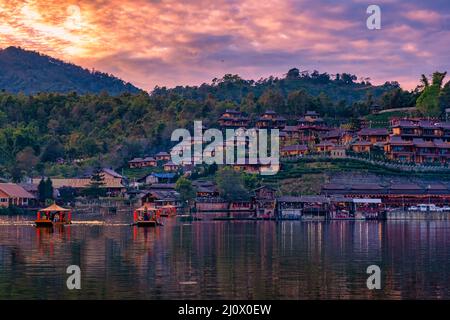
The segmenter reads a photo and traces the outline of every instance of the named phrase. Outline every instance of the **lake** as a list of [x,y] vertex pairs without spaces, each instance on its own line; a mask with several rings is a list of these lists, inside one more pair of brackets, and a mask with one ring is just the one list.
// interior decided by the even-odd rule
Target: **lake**
[[[33,227],[30,217],[0,217],[0,299],[7,299],[399,299],[450,299],[450,221],[333,221],[329,222],[271,221],[199,221],[183,223],[174,218],[167,218],[163,227],[151,228],[130,227],[131,217],[114,216],[91,218],[57,229],[40,229]],[[378,265],[381,269],[381,290],[368,290],[366,284],[367,276],[366,270],[369,265]],[[68,265],[79,265],[81,269],[81,290],[68,290],[66,284]]]

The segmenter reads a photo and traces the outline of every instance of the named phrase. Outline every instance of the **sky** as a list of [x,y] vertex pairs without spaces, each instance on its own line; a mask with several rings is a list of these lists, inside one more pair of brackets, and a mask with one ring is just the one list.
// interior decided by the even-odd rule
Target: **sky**
[[[413,89],[418,83],[421,74],[429,75],[435,71],[450,71],[450,1],[446,0],[340,0],[168,0],[55,0],[0,0],[0,49],[11,45],[41,52],[88,68],[110,73],[143,89],[150,90],[157,86],[196,85],[207,83],[228,73],[237,74],[246,79],[257,79],[271,75],[281,77],[292,67],[311,71],[316,70],[333,74],[347,72],[370,80],[374,84],[381,84],[387,81],[397,81],[406,89]],[[381,30],[369,30],[365,24],[369,15],[366,11],[370,4],[377,4],[381,10]]]

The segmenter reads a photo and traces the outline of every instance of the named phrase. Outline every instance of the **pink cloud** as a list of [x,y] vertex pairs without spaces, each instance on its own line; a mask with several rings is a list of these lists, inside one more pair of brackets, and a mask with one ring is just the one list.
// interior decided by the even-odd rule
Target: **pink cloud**
[[[237,73],[247,77],[257,78],[269,74],[282,75],[289,67],[298,66],[305,69],[317,69],[331,73],[348,72],[370,77],[380,82],[401,79],[408,87],[417,80],[416,75],[442,66],[448,67],[446,53],[450,45],[441,39],[445,34],[414,26],[415,21],[435,26],[446,14],[437,12],[435,8],[419,7],[412,1],[403,6],[396,6],[396,1],[381,1],[383,8],[383,28],[375,33],[365,27],[366,5],[364,1],[349,1],[332,4],[325,0],[273,0],[269,1],[251,0],[218,0],[214,1],[198,0],[186,1],[164,0],[105,1],[97,0],[61,1],[39,0],[0,0],[0,46],[17,45],[36,50],[92,68],[109,72],[146,89],[151,89],[156,85],[172,86],[207,82],[226,73]],[[76,4],[80,9],[78,18],[68,8]],[[429,50],[431,43],[438,44],[434,50]]]

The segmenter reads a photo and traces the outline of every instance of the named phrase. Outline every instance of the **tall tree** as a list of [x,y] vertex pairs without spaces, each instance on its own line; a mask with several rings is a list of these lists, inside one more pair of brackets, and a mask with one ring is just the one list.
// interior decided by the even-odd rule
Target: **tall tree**
[[423,80],[424,84],[426,84],[416,102],[417,109],[424,115],[429,116],[439,116],[443,110],[442,109],[440,98],[442,84],[444,79],[446,75],[446,72],[435,72],[432,77],[432,81],[431,85],[426,81]]
[[293,68],[289,70],[286,75],[286,79],[295,80],[293,79],[298,79],[300,76],[300,72],[298,68]]
[[42,203],[44,203],[46,199],[46,185],[45,180],[46,179],[42,178],[39,183],[38,186],[38,193],[39,201]]
[[249,199],[249,194],[245,187],[245,183],[242,174],[236,171],[229,167],[224,167],[219,170],[216,174],[215,180],[219,191],[220,196],[225,200],[229,202]]
[[284,112],[285,101],[283,96],[280,92],[272,90],[266,90],[259,99],[258,101],[262,108],[268,110],[273,110],[277,112]]
[[92,198],[98,198],[106,195],[106,188],[104,188],[105,184],[104,177],[101,168],[97,167],[91,177],[89,186],[86,190],[86,194]]
[[45,182],[45,190],[46,200],[53,200],[53,194],[54,190],[52,180],[49,178],[47,178]]
[[52,200],[53,198],[53,193],[54,191],[52,182],[50,178],[46,179],[42,178],[38,186],[38,192],[39,200],[42,204],[43,203],[47,202],[47,200]]
[[190,180],[184,177],[181,177],[177,180],[176,184],[175,189],[180,195],[180,200],[182,201],[183,205],[183,206],[187,203],[188,203],[195,198],[196,194],[195,188],[193,186]]
[[444,110],[448,108],[450,108],[450,81],[446,83],[442,89],[439,96],[439,103],[441,107],[442,110]]
[[307,92],[304,89],[293,91],[288,94],[287,103],[287,112],[291,114],[304,114],[311,104],[311,99]]

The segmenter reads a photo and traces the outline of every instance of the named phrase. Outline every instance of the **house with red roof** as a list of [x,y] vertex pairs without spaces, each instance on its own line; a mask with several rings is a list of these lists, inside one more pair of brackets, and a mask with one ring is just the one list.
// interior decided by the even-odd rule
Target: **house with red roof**
[[27,191],[21,186],[17,184],[11,183],[0,183],[0,207],[5,207],[16,206],[20,207],[24,206],[28,206],[37,198]]

